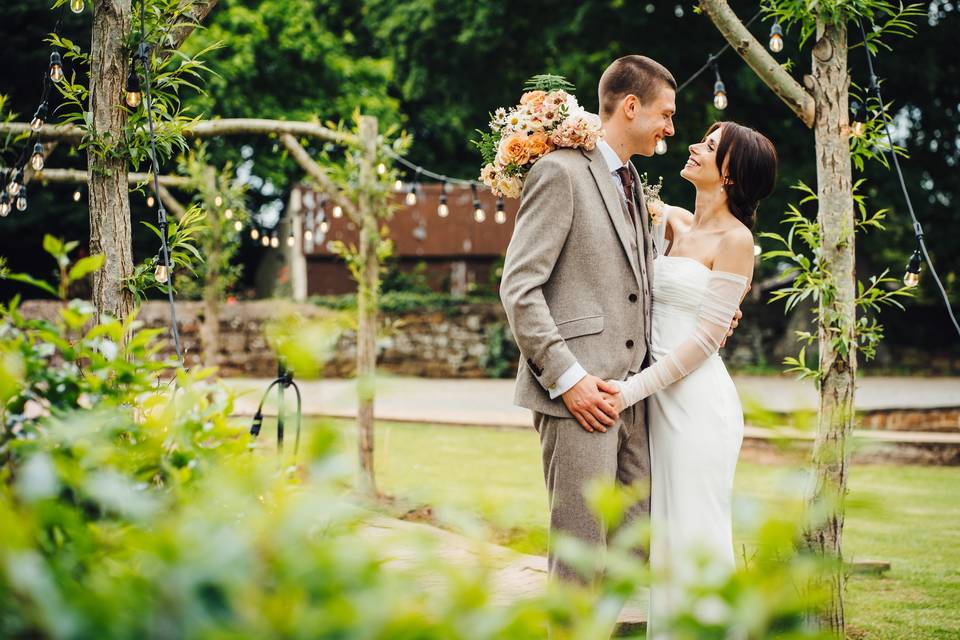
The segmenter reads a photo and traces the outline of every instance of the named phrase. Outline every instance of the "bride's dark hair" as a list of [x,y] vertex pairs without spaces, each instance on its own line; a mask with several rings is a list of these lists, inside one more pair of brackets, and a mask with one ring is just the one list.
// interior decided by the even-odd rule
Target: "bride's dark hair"
[[716,153],[716,161],[719,172],[724,178],[724,187],[731,212],[746,226],[752,230],[755,224],[757,209],[760,201],[770,195],[776,182],[778,163],[776,150],[772,142],[762,134],[751,128],[729,121],[714,123],[705,134],[704,139],[720,127],[722,129]]

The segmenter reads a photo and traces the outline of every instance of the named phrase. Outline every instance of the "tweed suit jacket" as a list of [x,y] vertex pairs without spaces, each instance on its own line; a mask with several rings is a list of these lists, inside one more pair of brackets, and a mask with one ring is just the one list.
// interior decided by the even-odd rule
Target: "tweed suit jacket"
[[[650,284],[653,256],[646,206],[635,189],[634,200],[641,215],[634,230],[605,160],[599,150],[558,149],[537,160],[526,177],[514,232],[507,250],[500,289],[501,299],[521,354],[514,399],[519,406],[556,417],[571,417],[560,397],[550,400],[549,393],[561,375],[577,361],[587,372],[605,379],[624,379],[643,367],[650,340]],[[635,186],[640,184],[639,176],[631,164]]]

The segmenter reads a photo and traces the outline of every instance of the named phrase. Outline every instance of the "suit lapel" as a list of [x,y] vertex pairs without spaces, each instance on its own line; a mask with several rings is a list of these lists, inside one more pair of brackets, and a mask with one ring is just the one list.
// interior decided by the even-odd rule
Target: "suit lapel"
[[[636,187],[634,193],[640,215],[637,232],[638,237],[637,241],[639,247],[644,247],[639,259],[641,263],[642,279],[641,284],[644,294],[648,313],[651,308],[652,300],[650,291],[653,269],[653,248],[649,222],[649,215],[643,195],[642,183],[634,165],[630,162],[630,169],[633,175]],[[648,321],[644,323],[645,327],[645,336],[648,344],[650,344],[651,336],[651,323],[648,316]]]
[[590,170],[600,192],[609,216],[613,224],[632,270],[637,280],[638,284],[642,282],[640,269],[638,265],[639,258],[631,248],[630,233],[619,195],[616,193],[609,169],[600,152],[595,150],[589,154],[584,154],[590,161]]

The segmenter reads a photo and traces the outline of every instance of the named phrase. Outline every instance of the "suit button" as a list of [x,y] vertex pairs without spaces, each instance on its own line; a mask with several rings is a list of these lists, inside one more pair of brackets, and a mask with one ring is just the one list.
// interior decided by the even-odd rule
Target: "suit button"
[[627,340],[626,342],[626,346],[628,349],[632,349],[634,346],[634,341],[632,340]]
[[636,293],[633,293],[629,294],[628,299],[631,303],[633,303],[637,302],[638,298],[637,294]]

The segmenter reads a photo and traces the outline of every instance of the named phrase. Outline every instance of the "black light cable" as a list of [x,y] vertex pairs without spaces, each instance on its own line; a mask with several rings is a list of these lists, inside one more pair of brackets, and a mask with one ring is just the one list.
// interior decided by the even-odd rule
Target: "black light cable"
[[284,395],[286,389],[292,387],[296,397],[296,431],[293,457],[296,462],[300,440],[302,421],[302,399],[300,390],[294,379],[294,371],[286,367],[286,363],[282,357],[278,357],[278,373],[276,378],[269,384],[260,401],[249,432],[255,439],[262,429],[263,421],[263,406],[271,390],[276,386],[278,390],[277,421],[277,446],[278,454],[282,459],[284,441],[285,419],[285,400]]
[[924,241],[924,235],[922,227],[915,213],[895,149],[877,76],[875,72],[872,55],[867,44],[867,37],[862,20],[858,19],[858,23],[861,33],[867,60],[870,77],[870,83],[869,90],[876,95],[879,105],[881,120],[890,148],[890,154],[907,207],[910,216],[913,223],[917,246],[908,264],[905,282],[918,282],[919,266],[919,254],[921,254],[926,262],[943,299],[949,317],[959,336],[960,326],[954,313],[947,293],[935,269]]

